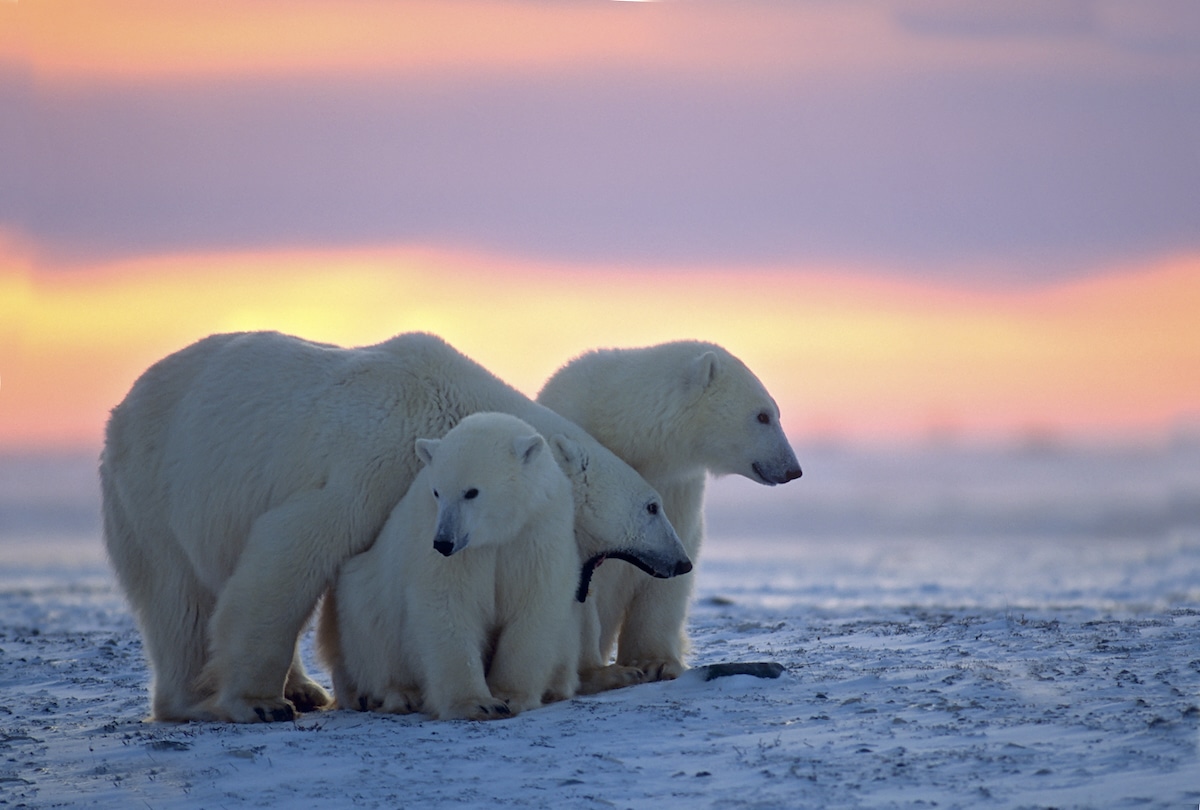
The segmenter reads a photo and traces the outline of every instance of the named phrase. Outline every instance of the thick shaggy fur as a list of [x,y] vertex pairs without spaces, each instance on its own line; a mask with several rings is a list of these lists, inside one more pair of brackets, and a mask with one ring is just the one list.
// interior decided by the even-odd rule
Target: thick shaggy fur
[[152,715],[159,720],[213,719],[240,722],[291,719],[296,711],[323,706],[329,698],[305,673],[296,654],[297,638],[317,602],[345,559],[369,547],[418,473],[419,463],[412,450],[417,437],[441,437],[465,416],[482,410],[516,414],[545,435],[564,434],[579,446],[588,472],[574,491],[576,537],[582,555],[625,549],[664,577],[690,567],[678,538],[659,508],[659,496],[641,477],[571,422],[534,403],[436,337],[423,334],[402,335],[375,346],[344,350],[270,332],[214,335],[161,360],[144,373],[109,419],[100,470],[106,549],[139,624],[153,673]]
[[580,640],[575,592],[581,564],[573,533],[574,510],[571,485],[540,436],[526,423],[510,415],[487,413],[468,416],[441,440],[417,440],[417,452],[427,465],[392,513],[373,547],[347,561],[331,593],[333,608],[322,613],[319,646],[332,671],[339,705],[400,713],[419,710],[441,719],[496,719],[572,696],[577,689]]
[[[703,504],[706,475],[738,474],[767,485],[784,483],[802,475],[799,465],[779,422],[779,409],[758,378],[738,359],[716,344],[686,341],[638,349],[600,350],[577,357],[549,378],[537,400],[573,421],[632,466],[663,495],[665,507],[692,560],[698,556],[704,535]],[[683,671],[687,644],[685,624],[693,577],[687,576],[661,583],[633,576],[622,566],[605,566],[597,572],[590,601],[598,613],[602,658],[606,660],[616,644],[618,665],[642,669],[652,678],[674,678]]]

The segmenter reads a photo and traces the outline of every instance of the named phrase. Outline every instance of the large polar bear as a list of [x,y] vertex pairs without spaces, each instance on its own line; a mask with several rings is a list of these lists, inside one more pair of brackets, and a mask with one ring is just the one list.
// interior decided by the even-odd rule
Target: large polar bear
[[[538,394],[538,401],[576,423],[638,471],[663,496],[665,508],[692,561],[698,556],[704,532],[702,509],[706,474],[738,474],[768,486],[785,483],[802,476],[797,459],[780,425],[779,409],[761,382],[739,359],[714,343],[683,341],[636,349],[597,350],[578,357],[554,374]],[[650,678],[675,678],[683,671],[687,644],[685,624],[693,577],[683,577],[662,584],[638,579],[619,567],[607,566],[597,572],[590,605],[599,613],[601,656],[607,661],[616,644],[618,665],[643,669]]]
[[[498,719],[575,694],[581,636],[574,605],[581,560],[574,538],[572,486],[538,433],[524,421],[506,414],[478,413],[461,420],[442,440],[418,439],[415,450],[426,466],[391,514],[373,547],[346,561],[324,604],[319,633],[320,650],[333,672],[336,698],[341,706],[401,713],[420,710],[440,719]],[[551,441],[571,442],[560,434]]]
[[417,474],[416,438],[442,436],[462,418],[477,411],[503,411],[519,416],[545,435],[564,434],[581,447],[587,472],[574,489],[577,542],[585,558],[611,550],[660,577],[690,571],[690,563],[653,490],[632,470],[571,422],[531,401],[433,335],[409,333],[370,347],[351,349],[316,344],[273,332],[211,335],[148,368],[109,419],[100,469],[106,547],[141,629],[153,673],[152,716],[162,720],[220,719],[241,722],[291,719],[296,711],[324,706],[329,696],[305,674],[297,653],[297,638],[315,605],[345,559],[369,546]]

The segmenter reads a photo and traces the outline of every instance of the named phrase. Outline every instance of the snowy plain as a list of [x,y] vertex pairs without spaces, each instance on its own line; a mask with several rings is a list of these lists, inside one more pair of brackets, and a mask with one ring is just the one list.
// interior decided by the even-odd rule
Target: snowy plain
[[[708,505],[709,539],[699,564],[690,627],[694,663],[777,660],[786,670],[776,681],[738,675],[705,682],[695,675],[567,701],[503,721],[445,723],[344,711],[308,714],[293,723],[251,726],[146,724],[148,676],[137,631],[107,566],[100,541],[94,459],[0,457],[0,807],[421,807],[635,808],[1030,807],[1197,807],[1200,797],[1200,444],[1181,440],[1154,448],[968,448],[952,446],[857,450],[830,445],[797,448],[805,478],[773,490],[731,478],[711,483]],[[313,670],[329,685],[312,658],[311,633],[303,644]]]

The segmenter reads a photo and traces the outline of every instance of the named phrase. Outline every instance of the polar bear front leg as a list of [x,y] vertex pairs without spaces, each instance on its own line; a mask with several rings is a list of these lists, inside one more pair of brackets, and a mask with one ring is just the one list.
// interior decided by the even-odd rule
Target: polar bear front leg
[[617,661],[619,665],[640,669],[649,681],[675,679],[687,669],[684,660],[688,646],[686,631],[687,611],[695,576],[690,573],[667,580],[648,580],[642,583],[631,601],[619,638]]
[[327,490],[300,494],[256,520],[234,572],[221,591],[209,626],[210,656],[202,678],[215,690],[205,709],[215,718],[239,723],[293,720],[298,706],[284,694],[290,682],[303,704],[319,700],[301,666],[295,678],[290,677],[296,657],[297,639],[321,594],[328,585],[343,560],[358,549],[349,546],[346,539],[353,536],[348,527],[337,522],[345,510]]
[[577,695],[589,695],[646,682],[646,676],[640,669],[607,663],[600,651],[600,621],[595,598],[590,596],[585,603],[574,605],[574,611],[579,630],[580,654],[579,658]]
[[[682,674],[687,668],[684,662],[689,646],[686,631],[687,614],[696,576],[693,572],[666,580],[648,579],[638,572],[622,571],[622,575],[637,584],[628,599],[621,623],[617,659],[618,664],[635,667],[644,671],[648,680],[671,680]],[[704,477],[657,483],[664,500],[664,509],[675,527],[691,560],[697,563],[704,534],[703,511]]]
[[292,702],[297,711],[304,712],[328,708],[332,703],[332,699],[326,690],[309,677],[301,660],[298,643],[294,648],[292,663],[288,672],[284,690],[284,695],[286,699]]
[[[570,646],[568,654],[564,654],[564,628],[560,613],[539,605],[537,610],[526,611],[505,626],[498,637],[488,676],[488,681],[492,694],[506,702],[513,715],[541,706],[544,694],[553,691],[555,671],[560,663],[566,664],[578,659],[578,647]],[[573,677],[570,692],[574,693],[575,681]]]
[[434,623],[427,621],[412,628],[423,679],[423,709],[436,719],[458,719],[485,720],[509,717],[513,713],[505,702],[493,696],[486,683],[482,655],[484,632],[478,617],[466,616],[452,606],[440,612],[441,621]]

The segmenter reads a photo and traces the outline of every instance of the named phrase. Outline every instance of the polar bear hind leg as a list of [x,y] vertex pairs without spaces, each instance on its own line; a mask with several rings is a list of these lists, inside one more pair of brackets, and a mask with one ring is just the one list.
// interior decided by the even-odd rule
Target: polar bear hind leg
[[104,519],[106,544],[114,569],[126,592],[140,629],[153,675],[151,706],[153,720],[178,722],[201,719],[206,716],[200,707],[207,695],[199,684],[207,650],[206,626],[215,602],[213,596],[197,579],[187,558],[172,540],[167,529],[161,526],[161,535],[150,542],[136,532],[129,521],[110,477],[102,474],[101,481],[106,493]]

